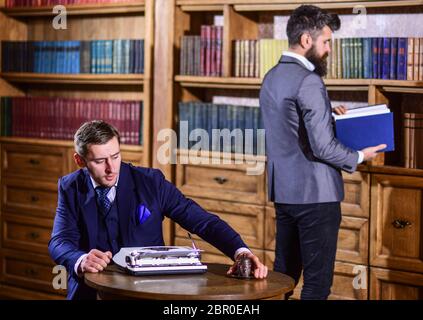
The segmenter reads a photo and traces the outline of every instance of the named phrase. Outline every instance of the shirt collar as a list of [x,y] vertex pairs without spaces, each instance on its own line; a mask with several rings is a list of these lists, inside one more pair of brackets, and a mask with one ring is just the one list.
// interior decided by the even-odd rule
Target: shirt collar
[[310,71],[314,71],[315,67],[313,63],[311,63],[308,59],[301,55],[290,51],[285,51],[284,50],[283,55],[288,56],[294,58],[298,60]]
[[[89,176],[94,189],[97,189],[95,188],[101,185],[97,183],[91,176],[90,174]],[[111,187],[117,187],[119,178],[119,176],[118,174],[115,184]]]

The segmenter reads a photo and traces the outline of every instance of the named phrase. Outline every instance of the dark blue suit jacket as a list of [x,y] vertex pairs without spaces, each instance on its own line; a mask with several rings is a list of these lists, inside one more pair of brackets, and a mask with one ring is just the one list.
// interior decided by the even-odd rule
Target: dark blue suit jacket
[[[163,245],[162,222],[165,216],[170,218],[187,230],[198,235],[203,239],[216,247],[232,259],[236,250],[241,247],[246,247],[240,236],[225,222],[215,215],[209,213],[204,210],[192,200],[184,197],[176,187],[165,179],[163,174],[157,169],[135,167],[122,162],[116,196],[118,202],[120,233],[123,247]],[[89,289],[84,285],[82,277],[78,277],[74,271],[74,266],[79,257],[92,249],[96,248],[97,234],[97,210],[95,193],[87,169],[81,169],[59,179],[58,189],[58,204],[51,238],[49,242],[49,251],[51,256],[56,263],[65,266],[68,271],[68,299],[88,298]],[[152,214],[141,225],[136,217],[136,210],[139,204],[146,206]]]

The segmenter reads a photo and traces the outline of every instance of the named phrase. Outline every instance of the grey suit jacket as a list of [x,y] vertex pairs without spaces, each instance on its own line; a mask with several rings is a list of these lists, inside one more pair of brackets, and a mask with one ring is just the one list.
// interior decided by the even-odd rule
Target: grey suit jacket
[[266,149],[268,164],[268,181],[269,199],[277,203],[298,204],[333,202],[343,201],[344,191],[341,169],[350,172],[355,171],[357,165],[358,153],[343,145],[335,137],[330,102],[323,80],[315,73],[310,71],[297,59],[283,55],[278,64],[267,73],[263,81],[260,93],[260,107],[266,132]]

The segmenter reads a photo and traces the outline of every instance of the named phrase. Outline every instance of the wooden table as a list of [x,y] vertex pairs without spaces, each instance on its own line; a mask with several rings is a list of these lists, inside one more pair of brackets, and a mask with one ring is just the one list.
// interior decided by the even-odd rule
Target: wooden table
[[85,273],[85,283],[89,286],[97,290],[99,299],[139,299],[162,300],[225,300],[229,299],[240,300],[265,299],[282,299],[285,293],[294,289],[294,282],[292,278],[288,276],[277,272],[269,271],[267,278],[262,280],[254,279],[248,280],[229,277],[225,274],[230,266],[219,264],[207,264],[208,268],[207,272],[203,274],[165,275],[143,276],[132,276],[119,269],[116,265],[110,265],[103,272],[97,273]]

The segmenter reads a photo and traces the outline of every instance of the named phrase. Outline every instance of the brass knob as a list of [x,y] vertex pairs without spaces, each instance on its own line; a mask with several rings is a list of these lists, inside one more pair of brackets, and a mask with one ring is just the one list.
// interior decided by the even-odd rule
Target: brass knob
[[30,232],[29,235],[30,238],[36,240],[34,239],[38,239],[40,236],[41,235],[37,232]]
[[395,228],[399,229],[403,229],[408,226],[411,226],[412,224],[412,223],[406,220],[398,219],[397,219],[393,221],[392,224],[394,227]]
[[31,268],[27,268],[26,270],[25,268],[25,274],[31,276],[35,276],[39,273],[38,272]]
[[32,157],[29,161],[30,164],[33,165],[39,165],[40,163],[40,161],[36,159],[32,159]]
[[219,184],[223,184],[227,182],[228,180],[224,177],[215,177],[214,180]]

